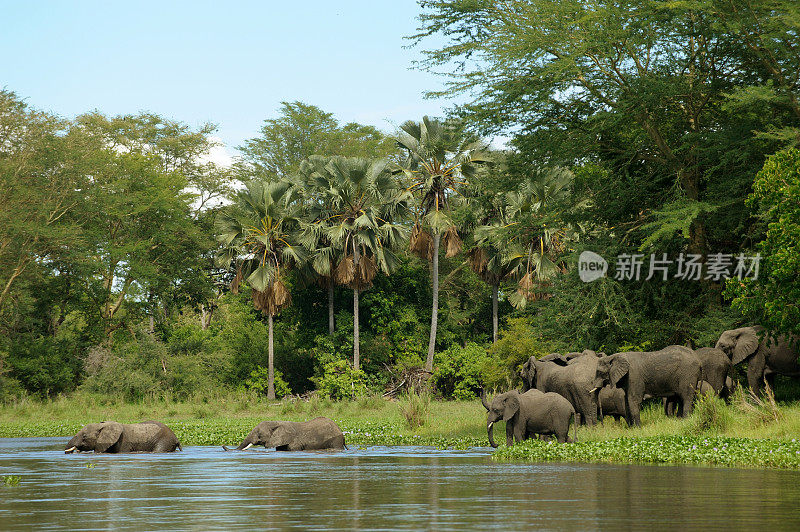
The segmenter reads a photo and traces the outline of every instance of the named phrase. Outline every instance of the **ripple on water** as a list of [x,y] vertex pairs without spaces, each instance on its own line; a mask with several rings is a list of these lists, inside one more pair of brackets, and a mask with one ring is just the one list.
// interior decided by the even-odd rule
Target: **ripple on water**
[[260,449],[243,452],[225,452],[219,447],[186,447],[184,452],[161,455],[139,454],[123,455],[63,454],[64,438],[0,439],[0,475],[20,475],[19,486],[0,486],[0,522],[3,530],[42,528],[89,529],[106,528],[185,529],[312,528],[318,530],[353,529],[428,529],[459,530],[467,528],[525,529],[530,528],[574,529],[624,527],[688,528],[765,526],[800,529],[796,503],[800,498],[800,473],[787,471],[742,470],[714,468],[564,464],[501,464],[490,461],[491,448],[452,451],[421,447],[359,447],[337,452],[282,453]]

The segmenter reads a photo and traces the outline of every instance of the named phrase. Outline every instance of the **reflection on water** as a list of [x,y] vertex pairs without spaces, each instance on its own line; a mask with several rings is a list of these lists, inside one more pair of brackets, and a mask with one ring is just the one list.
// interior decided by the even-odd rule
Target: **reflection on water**
[[769,527],[800,530],[800,472],[673,467],[540,464],[495,464],[488,459],[492,450],[442,451],[424,448],[373,447],[336,452],[282,453],[261,450],[227,453],[212,447],[186,447],[184,452],[162,455],[63,455],[64,438],[0,439],[0,475],[20,475],[20,485],[11,487],[0,485],[0,529],[60,528],[92,530],[113,528],[206,530],[211,529],[440,529],[547,529],[650,528],[659,529]]

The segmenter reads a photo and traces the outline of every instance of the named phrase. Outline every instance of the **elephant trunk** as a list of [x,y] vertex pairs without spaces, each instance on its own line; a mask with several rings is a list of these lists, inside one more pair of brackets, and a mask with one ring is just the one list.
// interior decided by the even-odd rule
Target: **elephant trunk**
[[248,435],[236,449],[237,450],[246,450],[253,446],[253,438],[251,433],[250,435]]
[[481,390],[481,400],[482,404],[487,411],[489,411],[490,407],[486,399],[485,391],[482,387]]
[[487,426],[488,438],[491,446],[495,448],[499,447],[497,446],[499,445],[495,443],[493,436],[493,426],[494,422],[489,422]]
[[65,454],[69,454],[75,452],[73,451],[77,450],[77,445],[78,441],[77,436],[75,436],[69,441],[65,447]]

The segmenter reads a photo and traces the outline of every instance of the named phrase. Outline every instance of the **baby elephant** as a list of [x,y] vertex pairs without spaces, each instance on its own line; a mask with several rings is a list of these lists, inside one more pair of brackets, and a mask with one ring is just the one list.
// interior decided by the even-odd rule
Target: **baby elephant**
[[71,453],[75,451],[92,451],[99,453],[164,452],[171,452],[182,449],[177,438],[171,429],[162,423],[154,421],[146,421],[138,424],[123,424],[115,422],[92,423],[85,426],[68,442],[65,448],[65,453]]
[[534,388],[522,394],[515,390],[495,396],[490,406],[486,400],[484,393],[481,397],[482,403],[487,411],[487,429],[490,444],[494,447],[498,447],[493,438],[493,424],[500,419],[506,421],[507,446],[512,446],[514,442],[518,442],[541,435],[555,435],[559,443],[569,442],[568,433],[570,421],[575,421],[575,409],[569,401],[559,394],[552,392],[544,393]]
[[[330,419],[325,417],[319,417],[310,421],[302,422],[278,421],[264,421],[257,425],[235,450],[245,450],[254,445],[262,445],[268,448],[275,448],[279,451],[293,451],[331,449],[346,449],[344,436],[338,425]],[[226,446],[222,446],[225,451],[229,450]]]

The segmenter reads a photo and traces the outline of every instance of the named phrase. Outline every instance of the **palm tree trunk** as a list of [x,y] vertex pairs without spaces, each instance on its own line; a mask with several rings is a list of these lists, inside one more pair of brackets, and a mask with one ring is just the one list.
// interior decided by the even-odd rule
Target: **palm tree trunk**
[[330,278],[328,286],[328,315],[329,335],[333,337],[335,330],[334,307],[334,287],[332,278]]
[[428,351],[425,370],[429,371],[433,371],[433,364],[438,318],[438,303],[439,281],[438,262],[439,248],[441,236],[440,232],[434,232],[433,239],[432,274],[432,281],[433,293],[431,325]]
[[274,373],[274,355],[273,332],[273,315],[268,313],[268,385],[267,400],[275,400]]
[[493,343],[497,342],[498,332],[498,296],[499,288],[497,284],[492,285],[492,317],[493,333],[492,337],[493,339]]
[[[353,331],[354,336],[353,345],[353,365],[355,370],[360,370],[360,344],[359,311],[359,290],[354,288],[353,293],[354,330]],[[354,265],[356,272],[356,276],[358,276],[358,268],[360,256],[358,246],[357,244],[354,248]]]

